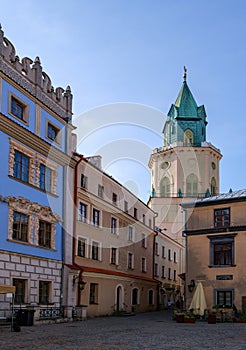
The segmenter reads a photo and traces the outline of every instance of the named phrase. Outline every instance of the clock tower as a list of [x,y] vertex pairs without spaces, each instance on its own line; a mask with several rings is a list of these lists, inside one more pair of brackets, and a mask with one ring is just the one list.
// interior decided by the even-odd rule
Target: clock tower
[[222,157],[221,151],[210,143],[206,141],[206,134],[207,118],[204,105],[198,106],[187,84],[187,71],[184,66],[183,83],[175,103],[171,105],[163,128],[164,140],[164,145],[154,149],[150,157],[149,166],[151,170],[151,196],[149,200],[149,205],[158,215],[156,219],[156,225],[163,230],[168,235],[174,239],[182,242],[182,232],[184,224],[184,219],[180,204],[194,199],[208,197],[219,193],[219,164]]

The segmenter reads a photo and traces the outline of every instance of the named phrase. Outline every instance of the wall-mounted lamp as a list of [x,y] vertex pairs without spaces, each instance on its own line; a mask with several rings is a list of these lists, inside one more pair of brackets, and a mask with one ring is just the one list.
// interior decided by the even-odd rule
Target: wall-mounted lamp
[[77,282],[79,290],[82,290],[80,291],[84,290],[86,283],[85,281],[79,279],[81,277],[79,276],[74,275],[73,278],[73,287],[75,287],[76,282],[77,278],[78,280],[79,278],[78,283]]
[[190,284],[188,284],[188,289],[191,294],[193,290],[194,290],[195,286],[195,281],[193,278],[190,282]]

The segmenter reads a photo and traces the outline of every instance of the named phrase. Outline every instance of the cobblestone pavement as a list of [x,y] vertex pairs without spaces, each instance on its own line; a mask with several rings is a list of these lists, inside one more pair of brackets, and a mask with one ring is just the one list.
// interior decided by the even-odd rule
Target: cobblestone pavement
[[133,350],[137,349],[160,350],[199,350],[203,349],[220,350],[246,350],[246,324],[225,323],[209,324],[203,321],[198,321],[194,324],[183,324],[177,323],[171,320],[171,312],[165,311],[147,313],[129,317],[103,317],[91,319],[85,321],[27,327],[21,327],[21,332],[11,332],[9,327],[0,327],[0,350],[15,350],[19,349],[32,350],[96,350],[116,350],[120,349]]

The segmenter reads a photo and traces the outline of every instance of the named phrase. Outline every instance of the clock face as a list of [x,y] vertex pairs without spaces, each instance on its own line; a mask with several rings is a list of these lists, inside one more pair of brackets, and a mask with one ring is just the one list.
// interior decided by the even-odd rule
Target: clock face
[[216,169],[216,164],[213,162],[211,163],[212,169]]
[[161,168],[165,170],[166,169],[170,166],[170,163],[168,162],[164,162],[161,164]]

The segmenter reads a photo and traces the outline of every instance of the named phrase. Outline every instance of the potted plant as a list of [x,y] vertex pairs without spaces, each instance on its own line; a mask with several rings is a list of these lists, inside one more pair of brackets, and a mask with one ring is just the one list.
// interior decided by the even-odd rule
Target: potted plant
[[196,321],[196,319],[194,315],[192,314],[185,314],[184,317],[184,323],[195,323]]

